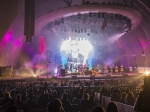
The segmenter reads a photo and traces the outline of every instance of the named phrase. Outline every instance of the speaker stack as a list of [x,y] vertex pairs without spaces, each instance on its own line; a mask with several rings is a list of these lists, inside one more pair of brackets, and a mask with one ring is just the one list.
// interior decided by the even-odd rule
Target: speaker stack
[[35,21],[35,0],[25,0],[25,11],[24,26],[24,34],[26,37],[26,42],[31,42],[32,38],[32,36],[34,36]]
[[11,66],[3,66],[5,67],[0,67],[0,77],[10,77],[11,71]]

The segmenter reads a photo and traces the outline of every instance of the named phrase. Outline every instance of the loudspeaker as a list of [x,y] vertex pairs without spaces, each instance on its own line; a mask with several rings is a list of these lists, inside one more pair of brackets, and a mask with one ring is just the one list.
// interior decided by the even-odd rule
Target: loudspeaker
[[26,35],[26,42],[31,42],[32,36],[34,36],[35,21],[35,0],[25,0],[25,12],[24,27],[24,35]]
[[77,79],[77,76],[72,76],[72,79]]
[[65,69],[61,69],[60,72],[60,76],[65,76]]
[[2,77],[10,77],[11,71],[11,66],[4,66],[6,67],[1,67],[2,75]]

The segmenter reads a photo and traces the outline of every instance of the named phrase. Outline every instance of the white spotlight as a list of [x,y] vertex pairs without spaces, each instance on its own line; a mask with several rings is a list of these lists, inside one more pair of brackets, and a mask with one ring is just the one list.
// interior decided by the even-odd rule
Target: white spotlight
[[147,76],[149,76],[150,72],[148,71],[146,71],[145,74]]
[[57,74],[57,67],[55,70],[55,74]]

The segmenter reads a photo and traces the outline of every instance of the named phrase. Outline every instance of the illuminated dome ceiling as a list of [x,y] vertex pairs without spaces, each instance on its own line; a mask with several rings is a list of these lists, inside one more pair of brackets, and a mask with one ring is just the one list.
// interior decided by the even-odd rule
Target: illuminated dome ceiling
[[[102,35],[104,38],[106,34],[113,35],[119,33],[123,33],[127,32],[115,42],[114,46],[117,46],[115,51],[118,51],[118,58],[120,62],[126,65],[135,65],[141,67],[146,66],[150,66],[150,43],[149,45],[150,39],[150,31],[149,33],[150,25],[150,11],[139,1],[135,1],[130,5],[130,0],[125,0],[126,3],[120,0],[114,0],[111,2],[107,0],[104,4],[102,0],[95,0],[95,2],[89,1],[91,2],[83,4],[78,0],[74,0],[69,8],[63,1],[58,0],[52,1],[54,0],[36,0],[35,11],[36,9],[35,31],[35,35],[32,39],[32,42],[37,42],[38,38],[45,35],[44,31],[48,29],[56,30],[56,26],[58,26],[58,32],[64,33],[68,31],[79,34],[79,32],[85,34],[88,38],[88,32],[91,35]],[[1,49],[0,50],[0,66],[10,65],[15,66],[22,50],[24,43],[31,47],[33,43],[25,43],[24,29],[24,11],[25,10],[21,9],[16,18],[6,32],[0,44]],[[58,3],[56,7],[56,2]]]

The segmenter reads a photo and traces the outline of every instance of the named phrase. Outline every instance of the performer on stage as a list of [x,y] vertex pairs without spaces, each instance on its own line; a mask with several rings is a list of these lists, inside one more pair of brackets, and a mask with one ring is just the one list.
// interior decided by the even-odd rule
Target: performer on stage
[[81,72],[80,67],[80,65],[78,65],[78,73],[80,73]]
[[92,75],[94,76],[99,74],[95,71],[95,67],[93,66],[92,66]]
[[124,72],[124,68],[122,64],[120,67],[120,73],[123,74]]
[[110,66],[110,72],[112,75],[113,71],[113,66]]
[[95,75],[95,69],[93,65],[92,68],[92,75]]
[[72,62],[70,65],[70,71],[72,74]]
[[80,54],[78,45],[78,41],[74,40],[71,40],[70,45],[70,50],[71,50],[69,54],[68,55],[68,60],[69,62],[73,62],[83,64],[84,58],[85,57],[81,54]]
[[115,73],[118,73],[118,66],[116,66],[115,69]]
[[100,65],[98,64],[96,68],[96,72],[100,73],[101,72],[100,69]]
[[105,65],[104,68],[104,74],[107,74],[108,72],[107,65]]
[[61,68],[60,70],[60,64],[57,68],[57,76],[60,76],[60,72]]

